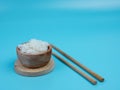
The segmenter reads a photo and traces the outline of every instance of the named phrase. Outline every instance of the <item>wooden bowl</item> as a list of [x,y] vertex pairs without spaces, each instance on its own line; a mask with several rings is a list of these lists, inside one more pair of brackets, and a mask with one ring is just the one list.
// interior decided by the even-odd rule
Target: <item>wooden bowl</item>
[[38,54],[31,54],[21,53],[20,48],[17,47],[16,50],[18,58],[19,61],[20,59],[21,64],[26,67],[31,68],[35,68],[42,67],[46,65],[47,65],[51,58],[52,50],[52,46],[50,45],[49,44],[48,49],[46,52],[42,52]]

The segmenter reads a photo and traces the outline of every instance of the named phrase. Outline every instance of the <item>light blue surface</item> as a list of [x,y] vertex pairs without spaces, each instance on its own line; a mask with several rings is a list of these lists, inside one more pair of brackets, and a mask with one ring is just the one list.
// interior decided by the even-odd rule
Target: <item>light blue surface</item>
[[[0,1],[1,6],[0,7],[0,43],[1,41],[0,48],[0,78],[1,82],[0,86],[0,90],[120,90],[120,69],[119,71],[120,65],[120,8],[106,9],[98,9],[100,10],[94,9],[63,9],[57,8],[59,9],[51,8],[44,8],[43,6],[38,8],[39,4],[36,8],[32,5],[38,1],[5,1]],[[38,77],[24,77],[19,75],[15,73],[14,68],[14,63],[17,58],[15,49],[17,45],[23,42],[27,41],[32,38],[44,40],[54,44],[85,65],[91,69],[105,78],[105,82],[102,83],[98,82],[98,84],[94,86],[87,81],[79,75],[66,66],[57,59],[53,57],[55,61],[55,69],[50,73],[46,75]],[[54,0],[51,1],[54,2]],[[45,1],[48,2],[50,1]]]

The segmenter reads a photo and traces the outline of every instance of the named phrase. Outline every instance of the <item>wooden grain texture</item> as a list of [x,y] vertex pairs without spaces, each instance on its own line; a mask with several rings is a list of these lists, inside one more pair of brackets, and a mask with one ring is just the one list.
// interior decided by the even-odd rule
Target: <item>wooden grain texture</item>
[[16,47],[17,56],[20,61],[21,62],[23,66],[30,68],[37,68],[45,66],[50,60],[52,51],[52,47],[50,44],[48,47],[48,50],[44,52],[41,52],[37,54],[32,54],[28,53],[30,54],[24,53],[22,53],[20,48],[18,47]]
[[54,61],[52,58],[47,65],[43,67],[37,68],[33,68],[35,69],[25,67],[21,64],[19,60],[16,61],[14,67],[15,70],[17,74],[19,74],[25,76],[32,76],[30,77],[34,76],[38,76],[46,74],[52,71],[54,67]]
[[101,82],[105,81],[104,80],[104,78],[94,72],[79,62],[64,52],[62,50],[51,44],[53,48],[59,52],[64,56],[77,65],[88,73],[92,76],[94,77]]

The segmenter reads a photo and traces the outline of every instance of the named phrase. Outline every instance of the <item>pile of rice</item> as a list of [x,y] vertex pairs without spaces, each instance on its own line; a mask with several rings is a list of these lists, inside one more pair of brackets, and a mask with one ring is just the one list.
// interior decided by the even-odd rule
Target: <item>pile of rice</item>
[[32,54],[38,54],[42,52],[44,52],[48,50],[49,43],[41,40],[32,39],[26,43],[18,45],[19,50],[20,48],[21,53]]

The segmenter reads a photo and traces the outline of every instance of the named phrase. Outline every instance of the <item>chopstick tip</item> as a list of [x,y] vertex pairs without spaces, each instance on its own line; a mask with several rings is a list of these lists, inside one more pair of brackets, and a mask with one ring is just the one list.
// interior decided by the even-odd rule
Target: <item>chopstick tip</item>
[[104,82],[104,78],[101,78],[100,82]]
[[96,85],[97,83],[97,81],[95,81],[94,80],[93,85]]

